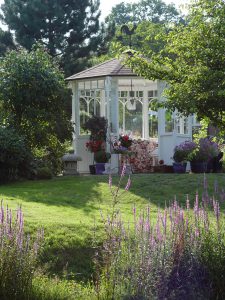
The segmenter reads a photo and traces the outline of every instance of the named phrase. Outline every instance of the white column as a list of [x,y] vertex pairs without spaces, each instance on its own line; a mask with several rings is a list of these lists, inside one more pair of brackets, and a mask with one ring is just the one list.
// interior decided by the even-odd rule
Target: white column
[[118,119],[119,115],[119,105],[118,86],[118,79],[114,77],[111,81],[111,103],[110,107],[111,111],[111,129],[112,133],[114,136],[118,136],[119,134],[119,123]]
[[79,98],[78,83],[79,82],[75,81],[71,83],[72,91],[72,119],[74,131],[73,136],[73,147],[76,153],[77,145],[77,140],[79,133],[80,129],[79,128]]
[[192,127],[193,129],[192,124],[193,116],[189,116],[188,119],[188,136],[189,134],[191,141],[192,139]]
[[[163,149],[163,145],[162,137],[165,133],[165,109],[161,108],[158,111],[158,149],[159,159],[163,159],[164,158]],[[165,101],[165,97],[163,97],[163,91],[165,87],[165,83],[159,80],[157,82],[157,88],[158,100],[159,102],[163,102]]]
[[143,117],[142,115],[143,123],[143,130],[142,135],[143,139],[149,139],[149,109],[148,96],[148,92],[146,88],[144,88],[143,95],[143,104],[142,111]]
[[106,117],[106,103],[105,90],[101,90],[100,93],[100,116],[102,117]]
[[[113,137],[118,137],[119,132],[118,119],[119,110],[118,107],[119,103],[118,102],[118,81],[116,78],[106,77],[105,84],[106,95],[107,111],[107,117],[109,126],[108,135],[110,139]],[[119,164],[118,159],[118,154],[112,154],[111,161],[111,167],[110,165],[111,170],[116,171],[117,173]],[[108,152],[110,147],[110,146],[108,143],[107,148]]]

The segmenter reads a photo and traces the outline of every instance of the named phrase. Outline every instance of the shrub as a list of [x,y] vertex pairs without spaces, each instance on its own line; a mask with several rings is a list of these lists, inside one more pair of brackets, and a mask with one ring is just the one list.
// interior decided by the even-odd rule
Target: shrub
[[0,127],[0,181],[4,181],[13,180],[19,177],[29,177],[32,172],[32,167],[33,157],[30,150],[26,145],[25,140],[23,137],[16,133],[15,129]]
[[32,288],[32,282],[36,265],[38,252],[42,233],[38,231],[38,235],[35,241],[31,241],[29,236],[25,236],[24,229],[23,213],[20,207],[17,211],[16,218],[13,218],[12,211],[8,209],[4,209],[3,205],[1,205],[0,216],[0,299],[7,300],[19,299],[23,300],[30,299]]
[[174,152],[173,159],[175,162],[180,162],[187,161],[188,157],[188,156],[197,146],[194,142],[190,141],[185,141],[174,148]]
[[36,178],[39,179],[50,179],[52,178],[52,174],[50,169],[47,167],[40,167],[42,168],[38,168],[36,172],[37,172],[36,174]]
[[56,137],[52,136],[49,140],[49,145],[45,147],[39,148],[34,148],[33,150],[33,154],[36,160],[36,167],[37,169],[48,168],[50,171],[50,173],[56,175],[61,173],[63,168],[62,160],[62,156],[66,153],[69,145],[68,142],[64,143],[60,143],[57,139]]
[[213,141],[209,138],[200,138],[196,148],[194,148],[192,152],[188,155],[188,160],[191,161],[204,161],[206,162],[215,157],[219,154],[219,147],[217,143]]

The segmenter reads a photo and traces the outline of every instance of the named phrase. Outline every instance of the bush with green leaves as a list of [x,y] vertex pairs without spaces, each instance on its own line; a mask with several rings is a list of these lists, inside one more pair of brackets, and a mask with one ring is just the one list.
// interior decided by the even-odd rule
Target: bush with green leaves
[[2,116],[0,121],[4,120],[4,123],[15,129],[17,133],[25,138],[27,144],[32,150],[35,148],[46,148],[55,153],[57,151],[58,145],[72,139],[71,106],[71,92],[66,85],[63,74],[57,64],[41,46],[37,45],[29,52],[23,50],[9,52],[0,62],[0,101]]
[[31,176],[33,167],[32,166],[33,161],[33,157],[30,150],[27,146],[24,137],[17,134],[15,130],[10,128],[0,127],[0,181],[4,181],[13,180],[19,177],[27,177]]

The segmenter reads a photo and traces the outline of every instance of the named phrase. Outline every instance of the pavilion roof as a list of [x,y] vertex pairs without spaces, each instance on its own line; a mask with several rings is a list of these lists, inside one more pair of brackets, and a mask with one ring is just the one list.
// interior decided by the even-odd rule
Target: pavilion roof
[[98,77],[113,76],[138,76],[134,73],[133,73],[131,69],[126,66],[118,59],[112,59],[102,63],[85,70],[66,78],[67,81],[82,79],[89,79]]

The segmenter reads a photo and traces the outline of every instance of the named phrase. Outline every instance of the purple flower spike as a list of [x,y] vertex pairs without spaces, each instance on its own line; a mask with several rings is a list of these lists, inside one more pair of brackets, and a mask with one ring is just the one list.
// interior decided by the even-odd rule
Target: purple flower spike
[[124,163],[122,169],[121,173],[121,177],[124,177],[126,172],[126,165]]
[[110,173],[109,178],[109,186],[111,189],[112,185],[112,177]]
[[131,181],[130,176],[129,176],[125,189],[127,191],[128,191],[131,185]]

